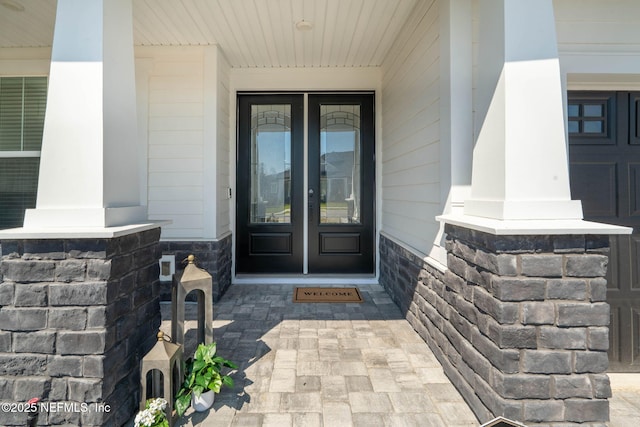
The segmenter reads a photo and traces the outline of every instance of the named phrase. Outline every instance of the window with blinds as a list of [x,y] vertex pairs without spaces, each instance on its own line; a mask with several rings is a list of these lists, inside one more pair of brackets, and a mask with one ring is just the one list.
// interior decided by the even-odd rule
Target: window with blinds
[[47,77],[0,77],[0,229],[22,226],[26,209],[35,207],[41,146],[46,103],[47,87]]

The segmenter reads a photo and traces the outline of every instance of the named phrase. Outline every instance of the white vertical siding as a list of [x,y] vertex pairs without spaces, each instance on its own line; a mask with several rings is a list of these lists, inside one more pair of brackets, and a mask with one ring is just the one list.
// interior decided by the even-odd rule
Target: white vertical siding
[[440,179],[440,148],[439,23],[438,1],[420,1],[383,63],[382,92],[382,172],[383,210],[382,230],[392,236],[424,254],[429,254],[439,227],[434,217],[442,213]]
[[148,130],[149,140],[148,163],[148,210],[150,219],[172,220],[172,224],[163,228],[163,238],[174,238],[185,239],[202,237],[205,220],[203,216],[203,92],[203,57],[201,49],[169,48],[155,48],[144,52],[143,55],[153,55],[153,66],[149,78],[149,107]]

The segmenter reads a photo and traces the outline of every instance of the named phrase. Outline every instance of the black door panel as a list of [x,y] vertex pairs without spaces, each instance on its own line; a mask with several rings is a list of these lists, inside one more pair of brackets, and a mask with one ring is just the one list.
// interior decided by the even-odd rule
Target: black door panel
[[640,372],[640,286],[638,282],[638,246],[640,242],[640,134],[638,126],[638,106],[640,94],[627,92],[569,92],[568,98],[569,112],[569,144],[572,198],[583,200],[584,219],[631,227],[635,230],[630,236],[610,236],[610,259],[607,276],[607,302],[611,305],[610,344],[609,355],[610,371],[627,372]]

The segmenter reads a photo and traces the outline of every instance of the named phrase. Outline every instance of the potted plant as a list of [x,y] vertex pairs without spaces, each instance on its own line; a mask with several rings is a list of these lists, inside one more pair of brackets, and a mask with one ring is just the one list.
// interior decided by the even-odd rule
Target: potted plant
[[134,422],[134,427],[170,427],[165,412],[167,401],[162,398],[155,398],[147,400],[144,410],[140,411],[136,416]]
[[178,415],[182,416],[188,407],[193,404],[195,411],[203,411],[211,407],[213,403],[215,393],[219,393],[223,385],[233,387],[234,381],[230,376],[221,374],[223,367],[237,369],[237,365],[230,361],[216,355],[217,347],[215,342],[207,345],[200,343],[192,360],[187,361],[185,369],[185,380],[176,398],[176,402],[175,407]]

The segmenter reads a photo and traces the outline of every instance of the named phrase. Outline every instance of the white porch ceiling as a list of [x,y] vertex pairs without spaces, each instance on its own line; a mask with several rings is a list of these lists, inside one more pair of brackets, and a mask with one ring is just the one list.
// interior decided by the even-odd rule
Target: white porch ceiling
[[[133,0],[134,16],[134,44],[142,46],[173,46],[218,44],[224,52],[232,67],[322,67],[379,66],[417,3],[424,0]],[[56,0],[0,0],[0,47],[51,47],[55,18]],[[310,31],[297,31],[295,23],[304,19],[314,26]],[[16,11],[3,6],[3,2],[24,7],[24,11]]]

